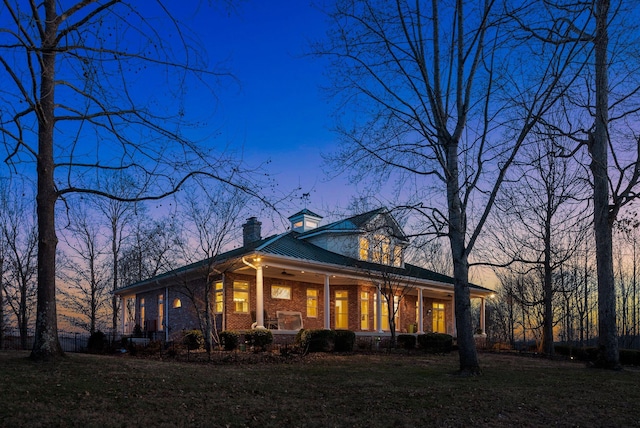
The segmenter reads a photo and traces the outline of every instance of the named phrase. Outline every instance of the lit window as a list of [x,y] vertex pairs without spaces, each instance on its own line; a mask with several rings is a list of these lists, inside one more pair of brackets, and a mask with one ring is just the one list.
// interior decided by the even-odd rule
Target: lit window
[[271,288],[271,297],[274,299],[283,299],[290,300],[291,298],[291,287],[279,285],[272,285]]
[[318,289],[307,289],[307,317],[316,318],[318,315]]
[[348,329],[348,291],[335,291],[335,329]]
[[145,326],[145,300],[146,299],[142,298],[140,300],[140,326]]
[[359,256],[360,260],[365,260],[365,261],[369,259],[369,243],[368,239],[364,237],[360,237],[359,242]]
[[433,323],[432,328],[433,332],[442,333],[446,333],[445,312],[445,303],[433,303]]
[[361,319],[361,330],[369,330],[369,292],[361,292],[361,315],[360,313]]
[[159,331],[164,329],[164,296],[165,295],[162,294],[158,295],[158,327]]
[[395,246],[393,251],[394,255],[393,260],[393,265],[399,268],[402,264],[402,247],[398,246]]
[[248,282],[234,281],[233,286],[233,296],[234,306],[235,312],[242,313],[249,313],[249,286]]
[[181,305],[181,300],[179,298],[175,298],[173,301],[172,307],[175,308],[181,308],[182,304]]
[[214,304],[215,304],[214,308],[214,312],[217,313],[222,313],[224,309],[224,302],[223,283],[221,282],[216,282],[214,286]]

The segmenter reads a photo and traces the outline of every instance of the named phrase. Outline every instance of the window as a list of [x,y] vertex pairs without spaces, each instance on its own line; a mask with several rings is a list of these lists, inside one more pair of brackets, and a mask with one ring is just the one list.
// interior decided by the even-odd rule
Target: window
[[348,291],[335,291],[335,329],[348,329]]
[[177,298],[176,297],[173,301],[172,307],[175,308],[181,308],[182,304],[181,303],[181,299]]
[[277,285],[272,285],[271,288],[271,297],[274,299],[283,299],[290,300],[291,298],[291,287],[287,286]]
[[233,294],[234,308],[235,312],[240,313],[249,313],[249,286],[248,282],[240,281],[234,281],[233,286]]
[[158,295],[158,330],[164,330],[164,296],[165,295],[162,294]]
[[[389,318],[389,308],[388,301],[385,295],[383,293],[382,297],[381,308],[381,313],[382,317],[381,322],[383,331],[390,331]],[[399,296],[394,296],[394,320],[397,331],[399,319],[399,313],[398,309],[399,301]],[[377,295],[374,294],[374,329],[377,329],[377,318],[376,314],[377,308]]]
[[360,325],[361,330],[369,330],[369,292],[361,292],[360,306],[361,326]]
[[224,297],[223,282],[216,282],[214,285],[214,313],[223,313],[224,309]]
[[307,304],[306,302],[307,310],[307,317],[317,318],[318,314],[318,289],[307,289]]
[[145,300],[146,299],[142,298],[140,300],[140,326],[145,327]]
[[433,323],[432,328],[433,332],[440,333],[446,333],[445,312],[445,303],[433,303]]
[[127,332],[131,332],[135,324],[135,298],[126,298],[126,313],[125,318],[127,326]]
[[360,237],[359,242],[359,256],[360,260],[365,260],[365,261],[369,260],[369,242],[367,238],[365,237]]
[[395,246],[393,252],[393,265],[399,268],[402,264],[402,247],[398,246]]

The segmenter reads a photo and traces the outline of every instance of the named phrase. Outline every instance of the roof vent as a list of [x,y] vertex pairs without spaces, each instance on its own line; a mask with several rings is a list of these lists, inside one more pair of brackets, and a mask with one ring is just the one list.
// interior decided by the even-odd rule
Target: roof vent
[[305,232],[317,228],[323,216],[316,214],[305,208],[301,211],[293,215],[288,218],[291,223],[291,230],[298,232]]

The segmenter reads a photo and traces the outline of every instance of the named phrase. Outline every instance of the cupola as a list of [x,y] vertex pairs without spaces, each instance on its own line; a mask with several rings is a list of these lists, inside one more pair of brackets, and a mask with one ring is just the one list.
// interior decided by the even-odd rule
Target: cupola
[[317,228],[319,224],[323,217],[317,214],[316,214],[305,208],[301,211],[293,215],[288,218],[291,223],[291,230],[298,232],[306,232],[313,229]]

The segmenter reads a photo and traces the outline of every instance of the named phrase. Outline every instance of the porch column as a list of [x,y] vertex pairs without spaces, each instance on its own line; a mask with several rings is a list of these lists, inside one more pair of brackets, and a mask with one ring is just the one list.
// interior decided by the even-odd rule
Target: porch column
[[480,321],[480,327],[482,331],[482,333],[486,334],[485,319],[485,298],[481,296],[480,301],[480,318],[479,323]]
[[126,333],[125,327],[126,321],[126,316],[125,299],[123,295],[120,295],[121,316],[121,323],[122,335],[124,336]]
[[324,282],[324,328],[329,330],[331,325],[330,321],[331,316],[330,305],[330,292],[329,275],[325,275]]
[[377,330],[378,334],[383,332],[382,325],[382,297],[381,290],[379,286],[377,286],[376,289],[376,320]]
[[256,323],[257,327],[264,328],[264,307],[263,272],[262,267],[259,261],[256,264]]
[[423,290],[422,288],[418,288],[418,320],[417,333],[419,334],[423,334],[424,332],[424,321],[423,317],[424,313],[423,294]]

